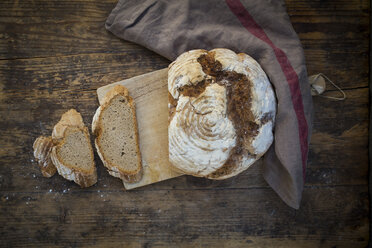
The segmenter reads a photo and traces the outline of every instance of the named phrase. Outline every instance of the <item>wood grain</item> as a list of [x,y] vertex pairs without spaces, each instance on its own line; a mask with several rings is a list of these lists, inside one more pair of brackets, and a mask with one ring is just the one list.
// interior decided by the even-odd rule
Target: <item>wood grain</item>
[[[116,0],[103,1],[91,0],[66,1],[62,3],[56,0],[46,2],[41,0],[30,1],[1,1],[0,6],[0,27],[2,42],[0,42],[0,59],[9,59],[43,57],[81,54],[102,53],[123,53],[135,50],[140,58],[152,53],[137,45],[121,41],[105,30],[104,23],[109,13],[116,4]],[[369,9],[369,2],[356,0],[346,1],[335,0],[331,1],[305,1],[287,0],[286,3],[289,15],[305,49],[305,53],[309,74],[322,72],[329,76],[344,88],[363,87],[368,86]],[[355,56],[347,56],[351,54]]]
[[[219,182],[186,176],[125,192],[120,180],[109,176],[96,154],[99,183],[85,190],[57,175],[49,179],[43,178],[32,158],[31,146],[34,139],[41,134],[50,134],[53,127],[65,111],[73,107],[82,113],[85,124],[90,128],[92,117],[98,105],[95,89],[107,84],[166,67],[169,61],[142,47],[118,39],[105,30],[104,22],[117,0],[31,1],[0,1],[0,247],[48,247],[52,246],[69,247],[93,246],[98,247],[170,247],[316,247],[366,247],[369,239],[368,178],[368,165],[369,71],[368,67],[370,3],[366,0],[331,0],[327,1],[285,0],[293,26],[303,43],[309,76],[322,71],[346,91],[348,98],[343,102],[314,98],[315,116],[304,193],[300,209],[296,211],[287,207],[262,179],[260,161],[249,170],[231,179]],[[336,95],[336,90],[327,94]]]
[[[52,245],[73,247],[84,246],[165,247],[188,247],[192,246],[205,247],[265,247],[269,246],[280,247],[365,247],[367,240],[368,220],[362,216],[368,215],[367,187],[362,186],[342,187],[313,188],[305,188],[301,212],[287,207],[271,189],[245,189],[163,190],[129,191],[124,194],[120,191],[73,193],[53,192],[35,193],[1,194],[0,222],[8,224],[0,227],[0,234],[7,234],[7,239],[0,241],[2,246],[30,246],[47,247]],[[352,199],[345,202],[345,198]]]

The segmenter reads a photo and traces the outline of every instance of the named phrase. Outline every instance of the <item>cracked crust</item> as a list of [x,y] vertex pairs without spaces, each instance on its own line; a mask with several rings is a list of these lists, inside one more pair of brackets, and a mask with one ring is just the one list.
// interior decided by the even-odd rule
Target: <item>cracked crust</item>
[[[275,95],[266,75],[257,62],[245,53],[237,54],[231,50],[219,48],[210,51],[202,50],[193,50],[180,55],[169,67],[168,79],[169,101],[169,150],[171,164],[186,173],[196,176],[204,176],[211,179],[225,179],[236,175],[245,170],[263,155],[270,146],[273,140],[273,128],[275,116]],[[217,115],[220,121],[227,117],[233,123],[232,128],[226,123],[220,133],[212,135],[220,137],[214,141],[222,146],[210,145],[210,131],[218,121],[211,122],[211,116],[216,114],[216,109],[212,108],[201,111],[206,106],[216,106],[225,105],[225,115]],[[226,92],[224,99],[211,103],[211,99],[217,95],[213,93],[210,99],[203,99],[206,90],[215,85],[223,86]],[[216,165],[207,160],[205,164],[201,164],[199,159],[202,154],[202,150],[210,151],[211,159],[218,157],[222,163]],[[223,131],[227,128],[233,129],[235,140],[233,144],[224,142],[225,135]],[[196,107],[195,102],[199,100],[203,105]],[[194,128],[196,122],[199,128]],[[184,110],[190,107],[190,111]],[[207,170],[212,173],[206,174]]]

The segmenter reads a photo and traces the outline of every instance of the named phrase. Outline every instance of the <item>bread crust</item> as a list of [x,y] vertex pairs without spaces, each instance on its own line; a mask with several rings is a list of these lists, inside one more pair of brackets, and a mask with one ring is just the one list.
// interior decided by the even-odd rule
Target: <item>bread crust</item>
[[82,129],[85,127],[81,114],[74,109],[70,109],[70,110],[66,112],[62,115],[60,120],[54,127],[52,133],[52,138],[54,142],[58,142],[60,140],[64,138],[64,134],[67,127],[76,127]]
[[[141,180],[143,172],[142,165],[141,155],[139,147],[137,119],[136,117],[135,104],[127,89],[123,86],[117,85],[106,94],[102,101],[102,105],[97,109],[92,122],[92,133],[96,136],[95,141],[95,146],[98,154],[104,165],[107,169],[110,175],[117,177],[121,179],[126,182],[131,183]],[[100,139],[102,132],[101,115],[110,104],[113,99],[119,95],[120,95],[127,99],[128,105],[132,108],[135,133],[136,151],[138,159],[138,166],[136,170],[132,171],[128,171],[110,162],[101,151]]]
[[53,142],[51,136],[47,137],[43,136],[40,136],[35,140],[33,144],[34,156],[36,160],[37,161],[42,174],[45,177],[52,177],[56,172],[57,171],[55,166],[52,161],[50,156],[53,146]]
[[84,124],[81,115],[76,110],[72,109],[62,115],[61,119],[55,126],[53,130],[52,136],[54,144],[51,153],[51,159],[57,170],[59,174],[63,177],[68,180],[73,181],[82,187],[89,187],[97,182],[97,175],[95,163],[93,158],[92,162],[94,166],[87,170],[80,168],[75,168],[64,161],[58,154],[58,150],[64,145],[66,137],[66,131],[69,129],[75,129],[83,132],[87,139],[89,143],[89,148],[91,153],[91,157],[94,158],[93,150],[90,143],[90,136],[87,128]]
[[[168,90],[173,99],[169,102],[170,110],[169,133],[169,146],[170,161],[172,165],[187,174],[219,180],[229,178],[240,173],[248,168],[268,150],[273,140],[273,130],[276,108],[276,101],[273,89],[265,73],[257,62],[249,56],[243,53],[238,54],[228,49],[218,48],[210,51],[202,50],[192,50],[181,55],[169,66],[168,81]],[[223,131],[230,129],[228,123],[224,125],[224,129],[216,133],[210,133],[209,123],[215,125],[211,116],[207,116],[207,112],[200,113],[200,109],[208,109],[213,114],[214,109],[209,106],[217,106],[216,102],[212,104],[211,98],[203,101],[198,99],[206,99],[204,92],[214,84],[223,85],[226,89],[226,100],[221,100],[217,103],[226,106],[226,114],[233,123],[236,143],[232,145],[224,140],[227,136]],[[205,161],[198,159],[204,151],[210,151],[214,153],[211,159],[220,158],[221,164],[217,165],[209,162],[206,167]],[[187,107],[184,102],[193,102],[193,108],[189,112],[184,111]],[[211,137],[220,136],[212,144]],[[200,128],[194,131],[195,121]],[[196,107],[195,102],[202,103],[200,107]],[[208,174],[204,173],[213,169],[218,168]],[[223,119],[225,115],[221,115],[218,120]],[[216,145],[219,141],[223,146]],[[230,157],[225,157],[227,152]]]

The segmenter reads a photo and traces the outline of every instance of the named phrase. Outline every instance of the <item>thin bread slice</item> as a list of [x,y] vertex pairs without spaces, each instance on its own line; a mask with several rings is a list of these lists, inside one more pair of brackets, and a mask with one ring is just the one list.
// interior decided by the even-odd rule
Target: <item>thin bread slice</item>
[[76,110],[72,109],[62,115],[61,119],[53,129],[52,138],[55,145],[52,149],[51,158],[59,174],[66,179],[73,181],[82,187],[89,187],[97,182],[97,175],[94,160],[93,150],[90,142],[90,138],[88,130],[84,125],[81,115]]
[[123,86],[117,85],[106,94],[101,105],[97,110],[94,116],[92,124],[92,129],[93,133],[96,137],[95,142],[96,149],[105,167],[107,168],[110,175],[120,178],[124,181],[130,183],[138,181],[142,178],[142,165],[138,139],[138,132],[134,100],[129,95],[128,90]]
[[56,172],[56,168],[55,166],[52,162],[50,156],[53,146],[53,142],[51,137],[40,136],[35,140],[33,144],[34,156],[40,168],[41,172],[44,177],[52,177]]

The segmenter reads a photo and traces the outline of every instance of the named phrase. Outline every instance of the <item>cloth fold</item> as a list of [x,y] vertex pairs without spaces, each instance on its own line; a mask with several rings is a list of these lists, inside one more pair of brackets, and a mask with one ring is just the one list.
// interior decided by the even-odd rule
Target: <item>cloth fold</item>
[[308,151],[311,136],[313,115],[311,94],[308,82],[304,55],[300,41],[291,24],[282,0],[217,0],[213,1],[187,0],[180,1],[154,0],[137,1],[133,0],[120,0],[106,21],[106,28],[118,37],[141,45],[169,59],[173,60],[186,51],[193,49],[199,49],[228,48],[238,53],[243,52],[251,56],[258,61],[268,76],[275,89],[278,102],[275,130],[275,141],[264,157],[264,165],[263,176],[268,183],[289,206],[299,209],[304,184]]

